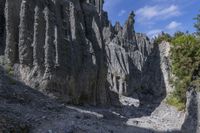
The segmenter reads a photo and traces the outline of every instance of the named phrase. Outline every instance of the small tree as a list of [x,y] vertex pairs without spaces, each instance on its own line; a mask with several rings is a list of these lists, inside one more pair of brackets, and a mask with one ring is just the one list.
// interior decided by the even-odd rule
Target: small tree
[[198,34],[200,37],[200,14],[198,14],[196,18],[193,18],[196,20],[196,24],[195,22],[194,26],[196,29],[197,36]]
[[163,32],[161,34],[154,38],[154,42],[155,44],[159,44],[163,41],[171,42],[172,37],[171,36],[170,34]]
[[185,33],[180,31],[178,31],[174,33],[174,37],[172,38],[177,38],[181,36],[185,35]]

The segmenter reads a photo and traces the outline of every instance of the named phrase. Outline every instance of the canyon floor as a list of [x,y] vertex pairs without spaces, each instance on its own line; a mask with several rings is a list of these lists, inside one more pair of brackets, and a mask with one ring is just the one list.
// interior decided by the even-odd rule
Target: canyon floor
[[165,102],[148,104],[145,104],[145,106],[139,106],[139,101],[134,99],[125,97],[121,97],[121,102],[125,105],[120,107],[107,107],[79,106],[72,106],[65,104],[61,101],[50,98],[35,90],[11,78],[1,69],[0,74],[0,132],[18,132],[49,133],[120,133],[124,132],[129,133],[170,133],[179,132],[179,131],[184,120],[184,112],[179,112],[173,107],[166,105]]

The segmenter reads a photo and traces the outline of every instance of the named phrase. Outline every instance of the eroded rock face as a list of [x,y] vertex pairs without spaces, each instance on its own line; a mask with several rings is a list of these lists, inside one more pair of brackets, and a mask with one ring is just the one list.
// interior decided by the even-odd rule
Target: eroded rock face
[[170,82],[170,78],[172,78],[173,77],[170,69],[171,69],[170,53],[171,47],[169,42],[167,42],[163,41],[159,46],[160,56],[160,65],[163,75],[163,77],[164,81],[163,86],[160,87],[166,88],[166,93],[169,94],[173,91],[173,88]]
[[[6,45],[6,50],[5,50],[8,61],[8,63],[13,64],[18,63],[19,77],[27,84],[35,88],[39,88],[46,93],[61,97],[68,101],[79,104],[80,103],[101,104],[105,104],[109,103],[107,97],[108,92],[105,88],[106,74],[107,73],[104,43],[102,36],[101,23],[99,14],[102,9],[101,1],[94,3],[88,3],[84,1],[71,0],[55,0],[57,1],[49,0],[44,1],[42,0],[31,0],[13,1],[7,0],[5,6],[5,12],[7,28]],[[98,8],[97,10],[94,4],[98,4]]]
[[135,33],[134,28],[134,12],[131,13],[123,27],[118,23],[113,27],[107,17],[107,13],[102,10],[103,4],[103,0],[44,0],[6,0],[5,7],[5,14],[0,14],[1,16],[5,17],[5,24],[0,24],[0,27],[6,27],[6,36],[1,35],[6,41],[5,55],[8,63],[15,66],[15,72],[18,77],[29,86],[38,89],[47,94],[61,98],[66,101],[78,104],[83,103],[87,103],[95,105],[100,104],[117,104],[119,95],[127,95],[132,96],[136,94],[140,97],[147,94],[160,97],[165,93],[163,88],[164,82],[161,65],[160,50],[158,46],[153,45],[147,37],[143,34]]
[[200,131],[200,119],[199,121],[200,115],[200,111],[199,113],[200,107],[200,102],[199,104],[200,98],[200,93],[195,91],[194,88],[191,88],[187,93],[187,97],[186,112],[185,121],[182,127],[182,132],[185,133],[189,133],[191,132],[195,133],[199,133]]
[[[152,44],[146,35],[139,33],[135,33],[134,28],[134,13],[132,12],[129,16],[128,20],[126,22],[124,28],[117,22],[113,28],[110,28],[107,24],[106,31],[109,29],[111,30],[109,32],[105,32],[104,38],[106,43],[106,48],[108,59],[107,64],[108,62],[108,73],[107,78],[110,86],[110,90],[111,90],[120,95],[134,96],[138,95],[141,101],[146,96],[147,95],[151,96],[161,97],[165,96],[166,92],[165,89],[165,85],[163,72],[165,68],[161,67],[163,61],[166,55],[161,53],[161,49],[164,52],[162,45],[166,45],[164,44],[156,45]],[[110,35],[108,39],[108,33],[114,33]]]
[[20,12],[21,0],[6,0],[5,7],[5,11],[6,29],[6,48],[5,53],[7,60],[8,63],[12,64],[17,63],[18,53],[18,47],[19,35],[19,31],[20,15],[19,16]]

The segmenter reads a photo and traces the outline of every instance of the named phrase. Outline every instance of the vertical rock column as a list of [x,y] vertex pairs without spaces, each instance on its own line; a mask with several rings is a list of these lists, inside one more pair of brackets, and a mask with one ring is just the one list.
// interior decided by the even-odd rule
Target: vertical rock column
[[195,88],[191,87],[189,91],[187,92],[187,96],[186,113],[185,120],[182,126],[182,133],[199,133],[200,131],[200,111],[199,113],[200,107],[200,93],[195,91],[195,89],[199,89],[200,88]]
[[102,12],[104,0],[95,0],[96,8],[97,8],[97,12],[100,13]]
[[33,0],[23,0],[21,5],[20,18],[21,19],[20,22],[19,39],[19,60],[21,64],[26,65],[32,65],[33,63],[33,49],[32,45],[33,41],[34,27],[34,10],[35,4]]
[[35,66],[39,66],[39,67],[43,66],[44,62],[44,52],[45,36],[45,30],[46,24],[43,11],[42,7],[38,6],[36,6],[35,10],[34,27],[34,33],[33,50],[33,54],[34,64]]
[[91,43],[92,43],[92,47],[94,50],[94,54],[96,59],[95,64],[94,64],[97,70],[96,73],[96,82],[95,87],[91,88],[92,90],[93,88],[93,95],[98,105],[99,104],[105,104],[108,102],[107,95],[107,91],[105,88],[107,68],[106,65],[106,60],[104,55],[106,54],[105,47],[103,40],[102,30],[100,17],[98,13],[99,12],[92,12],[84,8],[84,18],[86,22],[86,36]]
[[[89,64],[85,64],[86,62],[84,62],[85,58],[84,56],[83,58],[83,53],[88,46],[86,45],[86,41],[85,32],[84,34],[85,28],[84,21],[81,7],[79,1],[74,1],[74,3],[70,3],[69,8],[70,9],[69,14],[70,29],[71,49],[71,65],[72,73],[75,85],[74,83],[70,84],[70,92],[72,93],[73,97],[73,102],[77,103],[81,102],[86,101],[91,98],[91,95],[87,93],[89,88],[90,90],[90,85],[89,87],[88,82],[92,82],[90,78],[94,76],[95,74],[92,72],[96,70],[92,70],[88,73],[87,69],[84,67],[87,65],[88,67],[88,69],[91,65]],[[91,91],[88,92],[91,93],[92,91],[91,89]],[[91,102],[92,101],[93,103],[93,100],[89,101]]]
[[[70,2],[66,1],[65,1],[63,5],[62,13],[63,12],[61,15],[62,23],[61,25],[62,29],[61,28],[62,35],[61,42],[62,44],[60,48],[61,49],[60,52],[59,57],[60,55],[60,60],[57,61],[61,64],[61,66],[65,67],[65,70],[66,69],[70,71],[71,71],[71,67],[72,61],[71,62],[72,57],[71,50],[72,48],[71,39],[72,41],[71,36],[70,17]],[[67,66],[67,69],[66,67]]]
[[4,39],[5,41],[5,17],[4,12],[5,4],[5,0],[1,0],[0,3],[0,55],[3,55],[4,54],[5,44]]
[[134,19],[135,15],[134,12],[131,12],[131,14],[129,16],[128,20],[127,20],[123,29],[123,38],[126,42],[130,43],[128,42],[134,43],[132,42],[136,42],[135,36],[134,32],[135,33],[134,29],[134,25],[135,21]]
[[55,1],[55,5],[56,9],[55,8],[56,18],[56,23],[55,38],[56,56],[56,66],[58,66],[65,70],[69,67],[66,66],[69,65],[70,59],[70,27],[69,16],[70,12],[69,9],[70,3],[69,1]]
[[98,42],[98,46],[94,46],[97,54],[97,56],[96,56],[98,60],[97,63],[98,67],[97,76],[97,85],[96,92],[97,102],[99,102],[99,104],[106,104],[108,99],[107,100],[107,96],[106,92],[107,92],[105,88],[106,78],[107,74],[106,76],[107,68],[105,67],[106,65],[106,59],[104,58],[104,54],[106,54],[104,42],[103,44],[103,35],[101,33],[102,29],[101,31],[100,25],[101,24],[97,23],[101,21],[97,18],[94,18],[92,22],[92,29],[95,34],[94,37],[97,40],[93,40],[93,45],[97,45],[95,43],[95,41]]
[[5,53],[7,60],[7,61],[9,64],[13,64],[16,63],[18,55],[18,48],[17,50],[18,44],[19,28],[18,29],[20,19],[19,14],[20,14],[20,10],[21,0],[6,0],[5,10],[6,28],[6,48]]
[[62,42],[63,34],[61,30],[61,27],[62,23],[61,18],[63,14],[63,8],[60,3],[60,1],[54,1],[55,7],[55,15],[56,17],[55,22],[56,24],[54,33],[55,35],[55,42],[54,40],[55,46],[55,64],[57,67],[61,65],[61,51],[63,51],[62,46],[63,45]]
[[45,15],[46,25],[46,31],[45,48],[45,66],[47,74],[54,66],[55,64],[55,54],[56,56],[55,49],[55,14],[51,11],[52,9],[50,11],[49,7],[45,7],[44,11]]

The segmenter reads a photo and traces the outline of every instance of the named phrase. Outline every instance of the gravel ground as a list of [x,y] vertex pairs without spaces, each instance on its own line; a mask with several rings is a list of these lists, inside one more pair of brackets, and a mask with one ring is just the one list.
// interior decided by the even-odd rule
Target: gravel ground
[[17,81],[8,77],[4,71],[0,69],[0,133],[7,133],[11,132],[22,133],[86,133],[154,133],[166,133],[179,132],[180,129],[183,122],[184,116],[184,112],[179,112],[174,108],[167,105],[163,102],[156,108],[152,110],[153,105],[149,105],[144,107],[139,107],[139,101],[131,98],[123,97],[122,96],[121,100],[124,106],[120,107],[101,107],[81,106],[77,107],[64,104],[57,100],[48,97],[37,91],[32,89]]

